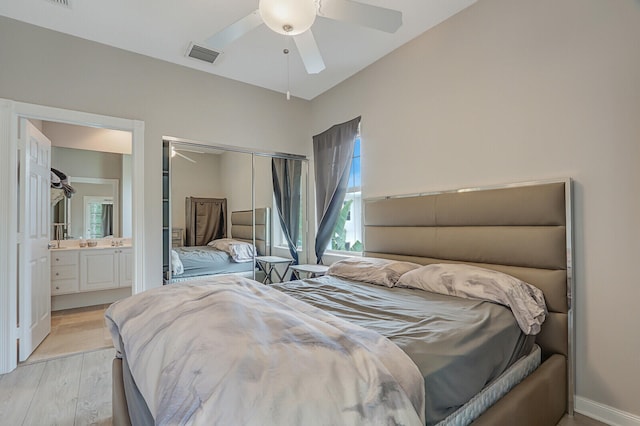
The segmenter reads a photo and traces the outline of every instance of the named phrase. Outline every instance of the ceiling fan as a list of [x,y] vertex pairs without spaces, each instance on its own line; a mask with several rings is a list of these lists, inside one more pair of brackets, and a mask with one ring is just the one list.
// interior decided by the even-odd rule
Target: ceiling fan
[[258,27],[264,23],[275,32],[293,37],[296,46],[300,54],[308,74],[316,74],[325,69],[325,64],[311,29],[316,17],[325,18],[359,25],[394,34],[402,24],[402,12],[348,0],[259,0],[259,9],[225,28],[206,40],[205,44],[212,49],[221,50],[237,39]]
[[203,154],[205,152],[193,150],[180,148],[176,148],[173,146],[171,146],[171,156],[172,158],[176,156],[178,156],[188,161],[194,163],[198,163],[194,160],[186,155],[183,154],[179,151],[190,152],[199,154]]

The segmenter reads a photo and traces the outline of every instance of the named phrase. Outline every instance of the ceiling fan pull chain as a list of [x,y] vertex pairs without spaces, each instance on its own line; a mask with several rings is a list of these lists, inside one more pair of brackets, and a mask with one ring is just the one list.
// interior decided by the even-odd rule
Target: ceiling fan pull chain
[[[287,69],[287,84],[286,99],[289,101],[291,97],[290,92],[290,56],[289,58],[290,49],[286,47],[283,51],[286,57],[287,65],[286,63]],[[288,44],[290,45],[290,40],[289,38]]]

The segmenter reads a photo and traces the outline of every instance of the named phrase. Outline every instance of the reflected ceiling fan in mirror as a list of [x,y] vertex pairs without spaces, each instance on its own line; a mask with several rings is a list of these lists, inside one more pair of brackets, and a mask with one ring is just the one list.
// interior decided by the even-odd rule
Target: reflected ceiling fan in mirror
[[363,26],[394,34],[402,24],[402,12],[348,0],[260,0],[258,9],[245,17],[225,28],[206,40],[205,44],[209,47],[216,50],[222,50],[234,41],[258,27],[264,23],[275,32],[293,37],[296,46],[299,52],[307,72],[314,75],[325,69],[325,64],[311,29],[317,17],[335,20]]
[[186,160],[195,164],[197,162],[191,158],[186,155],[185,155],[180,152],[190,152],[199,154],[203,154],[204,152],[203,151],[199,151],[187,149],[177,148],[173,146],[171,148],[171,156],[172,158],[176,156],[178,156]]

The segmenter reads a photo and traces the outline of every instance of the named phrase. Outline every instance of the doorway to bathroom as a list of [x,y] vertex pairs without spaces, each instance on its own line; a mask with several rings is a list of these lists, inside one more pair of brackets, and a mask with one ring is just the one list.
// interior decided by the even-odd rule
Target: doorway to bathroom
[[[41,342],[31,341],[32,324],[43,318],[40,312],[51,312],[105,305],[113,300],[104,297],[112,290],[126,295],[144,290],[143,245],[144,180],[143,141],[144,123],[137,121],[23,103],[0,99],[0,149],[4,187],[0,191],[4,202],[0,207],[0,291],[0,374],[11,371]],[[51,214],[34,215],[26,202],[30,181],[25,179],[24,167],[20,161],[33,145],[23,130],[25,121],[48,122],[58,125],[71,125],[93,129],[106,129],[129,132],[131,150],[128,168],[130,181],[130,238],[112,231],[110,240],[91,238],[93,245],[64,239],[58,248],[50,250],[51,256],[45,256],[47,267],[39,266],[36,282],[41,284],[37,289],[31,288],[32,264],[25,265],[28,229],[31,218],[36,217],[50,242],[53,224]],[[58,302],[51,299],[52,289],[60,293],[56,297],[69,296]],[[49,189],[50,181],[40,182],[37,187]],[[92,292],[100,296],[86,301],[87,295]],[[81,252],[77,250],[87,247],[95,250]],[[66,234],[73,236],[70,224]],[[58,282],[53,285],[51,277],[58,278]],[[125,192],[120,188],[118,198]],[[75,214],[71,212],[71,224]],[[76,214],[76,220],[84,214]],[[120,222],[120,230],[125,223]]]
[[[44,206],[35,206],[43,211],[33,213],[37,217],[48,218],[52,238],[49,242],[50,274],[49,284],[43,283],[50,291],[49,311],[39,315],[47,320],[47,334],[41,342],[33,337],[33,354],[21,353],[19,360],[28,363],[75,353],[111,347],[111,342],[104,324],[104,312],[110,303],[131,295],[132,273],[132,173],[131,166],[132,134],[128,131],[82,126],[43,120],[30,119],[29,123],[35,127],[50,144],[50,182],[48,193],[50,202]],[[21,351],[30,349],[20,346]],[[25,191],[33,189],[27,185]],[[41,307],[47,309],[44,301]],[[39,284],[32,282],[33,287]]]

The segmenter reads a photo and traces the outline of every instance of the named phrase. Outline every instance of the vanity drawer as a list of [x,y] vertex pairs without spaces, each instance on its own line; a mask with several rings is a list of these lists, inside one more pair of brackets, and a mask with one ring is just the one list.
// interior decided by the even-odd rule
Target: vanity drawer
[[78,275],[78,270],[77,265],[73,264],[75,265],[70,265],[52,266],[51,273],[51,280],[54,281],[62,280],[77,279]]
[[63,294],[75,293],[79,291],[78,279],[67,279],[65,280],[53,280],[51,283],[51,293],[53,296]]
[[59,265],[78,265],[78,252],[74,250],[75,251],[64,252],[60,251],[56,251],[51,253],[51,263],[52,267]]

